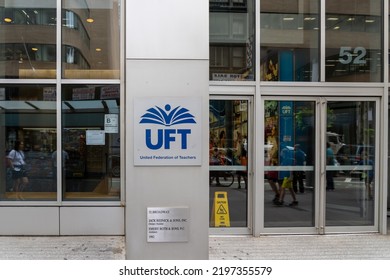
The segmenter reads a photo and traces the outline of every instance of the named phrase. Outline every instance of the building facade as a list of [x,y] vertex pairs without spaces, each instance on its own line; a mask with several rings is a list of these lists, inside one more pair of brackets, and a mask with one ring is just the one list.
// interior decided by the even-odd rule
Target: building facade
[[[266,234],[386,233],[388,196],[388,159],[389,3],[385,0],[178,0],[156,1],[94,0],[0,1],[0,145],[4,159],[0,164],[0,235],[127,235],[129,258],[149,258],[159,248],[163,249],[167,242],[172,246],[165,258],[206,258],[208,234],[245,234],[255,236]],[[162,142],[151,134],[147,140],[154,153],[150,155],[138,143],[143,140],[142,120],[147,114],[142,108],[157,106],[167,117],[174,104],[199,113],[194,120],[199,130],[170,130]],[[149,214],[156,208],[161,211],[175,209],[190,221],[179,242],[172,236],[162,242],[150,240]],[[169,150],[193,152],[177,155],[181,161],[169,161]],[[25,163],[26,177],[14,170],[20,157]],[[180,139],[181,147],[168,145]]]

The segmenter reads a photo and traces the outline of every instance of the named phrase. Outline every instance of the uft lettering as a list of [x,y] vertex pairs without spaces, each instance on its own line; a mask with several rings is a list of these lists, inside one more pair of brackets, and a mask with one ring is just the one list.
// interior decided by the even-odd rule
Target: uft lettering
[[[181,149],[187,149],[187,138],[190,133],[191,135],[191,130],[189,129],[159,129],[155,132],[157,132],[157,137],[152,137],[152,130],[150,129],[146,129],[146,138],[145,136],[146,145],[149,149],[156,150],[160,149],[164,146],[164,149],[170,149],[170,143],[172,142],[176,142],[176,140],[181,141]],[[158,138],[156,143],[152,143],[152,138],[154,139]]]

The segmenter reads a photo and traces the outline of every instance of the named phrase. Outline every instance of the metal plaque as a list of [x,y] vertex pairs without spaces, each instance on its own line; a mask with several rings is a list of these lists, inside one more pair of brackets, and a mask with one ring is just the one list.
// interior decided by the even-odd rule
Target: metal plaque
[[189,207],[147,207],[147,242],[188,242],[189,228]]

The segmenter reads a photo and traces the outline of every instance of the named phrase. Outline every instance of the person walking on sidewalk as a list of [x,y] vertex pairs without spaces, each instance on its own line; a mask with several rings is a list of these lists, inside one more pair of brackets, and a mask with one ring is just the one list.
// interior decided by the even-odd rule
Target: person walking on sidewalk
[[[326,152],[326,163],[328,169],[328,166],[334,166],[334,153],[329,142],[327,142],[326,147],[327,147]],[[326,190],[330,191],[334,191],[335,190],[334,183],[333,175],[333,171],[326,170]]]
[[[293,172],[293,189],[295,193],[298,193],[298,188],[299,186],[299,191],[300,193],[304,193],[304,181],[303,183],[304,171],[302,170],[297,170]],[[305,165],[306,155],[303,151],[300,146],[300,144],[296,144],[294,147],[294,155],[295,165],[299,168],[304,166]]]

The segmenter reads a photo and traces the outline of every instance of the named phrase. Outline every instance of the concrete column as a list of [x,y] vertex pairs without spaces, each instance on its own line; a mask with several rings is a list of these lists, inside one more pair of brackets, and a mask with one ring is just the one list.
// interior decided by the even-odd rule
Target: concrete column
[[[149,0],[137,1],[126,1],[126,109],[126,144],[126,168],[125,172],[126,190],[126,259],[208,259],[208,254],[208,111],[209,35],[209,17],[208,0]],[[143,137],[145,131],[133,128],[141,121],[135,114],[138,99],[146,97],[155,100],[167,99],[167,103],[176,98],[199,100],[200,110],[196,122],[201,124],[200,143],[194,143],[200,150],[200,159],[198,163],[185,165],[153,164],[145,166],[134,162],[135,150],[146,148],[134,145],[136,137]],[[160,209],[181,209],[179,216],[188,215],[186,222],[182,224],[187,229],[177,236],[168,231],[164,232],[157,229],[157,242],[149,241],[148,215],[147,210],[153,207]],[[174,149],[181,149],[176,145]]]

